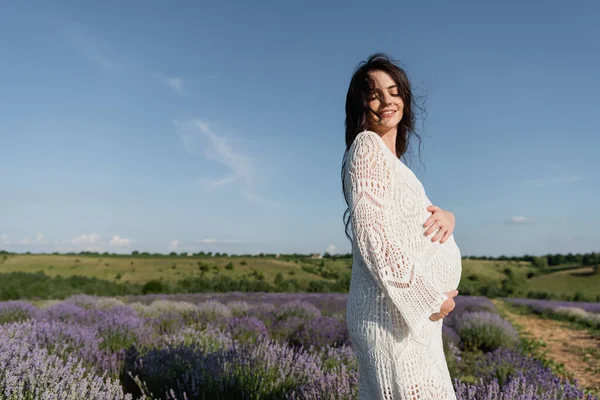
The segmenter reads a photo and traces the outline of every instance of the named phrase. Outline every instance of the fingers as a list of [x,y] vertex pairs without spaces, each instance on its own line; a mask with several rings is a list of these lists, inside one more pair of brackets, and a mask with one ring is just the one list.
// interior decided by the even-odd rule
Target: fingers
[[442,221],[436,220],[434,224],[429,227],[430,228],[425,231],[425,236],[427,236],[429,235],[438,229],[442,229],[441,222]]
[[442,319],[446,317],[449,314],[440,312],[439,313],[435,313],[430,316],[429,319],[434,322]]
[[427,219],[423,225],[423,227],[427,228],[429,226],[436,221],[438,220],[432,215]]
[[435,216],[435,212],[439,210],[440,210],[440,208],[432,205],[427,207],[427,211],[431,212],[432,214],[425,222],[423,226],[425,228],[432,224],[435,221],[437,221],[438,216]]
[[447,231],[442,227],[440,227],[440,228],[434,237],[432,237],[431,241],[434,242],[438,240],[442,237],[444,236]]
[[457,296],[459,292],[457,291],[459,290],[452,290],[450,291],[445,293],[447,296],[453,298]]
[[434,313],[428,318],[432,321],[434,321],[434,322],[439,320],[443,318],[442,317],[441,313]]
[[440,243],[444,243],[450,236],[451,235],[449,230],[448,229],[440,241]]

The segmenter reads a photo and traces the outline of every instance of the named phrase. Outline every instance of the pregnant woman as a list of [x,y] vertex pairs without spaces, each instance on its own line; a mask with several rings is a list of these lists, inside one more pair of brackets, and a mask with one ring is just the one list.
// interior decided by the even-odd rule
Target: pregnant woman
[[[452,311],[462,268],[460,251],[453,237],[454,218],[451,213],[431,204],[420,181],[401,159],[406,152],[415,124],[410,84],[404,71],[383,54],[375,54],[359,66],[351,79],[346,100],[346,147],[342,171],[343,190],[348,208],[346,212],[346,232],[352,243],[353,261],[351,282],[347,306],[347,324],[352,344],[357,356],[359,367],[359,399],[405,400],[456,399],[443,350],[442,337],[443,318]],[[352,236],[347,232],[350,225]]]

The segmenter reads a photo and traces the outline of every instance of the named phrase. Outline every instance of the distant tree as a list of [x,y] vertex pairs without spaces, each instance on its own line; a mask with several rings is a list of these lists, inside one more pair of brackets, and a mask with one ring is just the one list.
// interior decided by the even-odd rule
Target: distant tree
[[282,274],[280,273],[279,273],[275,276],[274,280],[274,284],[277,286],[279,286],[284,282],[284,278]]
[[547,257],[543,256],[535,256],[532,261],[532,265],[537,268],[542,269],[548,267],[548,262]]
[[330,253],[329,252],[325,252],[322,257],[325,258],[330,258],[332,257]]
[[133,256],[137,256],[139,255],[139,251],[135,250],[133,251],[132,251],[131,255]]
[[173,251],[169,253],[169,256],[177,256],[177,253]]
[[555,264],[553,265],[561,265],[566,263],[566,259],[564,255],[560,254],[556,254],[554,257],[554,260]]

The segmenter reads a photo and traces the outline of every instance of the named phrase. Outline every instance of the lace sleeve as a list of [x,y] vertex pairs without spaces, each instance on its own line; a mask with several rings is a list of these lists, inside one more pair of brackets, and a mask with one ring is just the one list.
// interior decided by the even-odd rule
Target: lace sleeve
[[[446,295],[440,292],[423,276],[419,272],[419,260],[399,244],[402,238],[390,236],[389,221],[390,214],[396,207],[391,207],[392,169],[387,161],[379,138],[375,137],[376,133],[367,131],[358,135],[348,153],[345,175],[346,183],[346,195],[351,213],[351,221],[354,245],[358,247],[367,267],[381,289],[397,308],[413,334],[417,334],[427,321],[430,315],[439,311],[442,303],[447,299]],[[395,232],[402,232],[396,228]]]

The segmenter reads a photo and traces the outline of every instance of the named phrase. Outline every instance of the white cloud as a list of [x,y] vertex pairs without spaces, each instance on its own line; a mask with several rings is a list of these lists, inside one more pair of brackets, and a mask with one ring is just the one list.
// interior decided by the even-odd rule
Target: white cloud
[[534,222],[535,221],[533,217],[519,216],[514,216],[507,221],[507,223],[515,225],[529,224]]
[[10,240],[9,236],[5,233],[1,233],[3,234],[0,234],[0,244],[6,244],[4,245],[10,244]]
[[184,82],[182,78],[176,77],[169,77],[171,78],[167,78],[167,85],[174,91],[178,94],[183,96],[184,92],[183,88]]
[[72,244],[78,246],[90,246],[99,245],[103,244],[100,235],[92,233],[93,234],[82,234],[77,237],[74,238],[69,241]]
[[179,240],[173,240],[170,245],[169,248],[170,250],[174,250],[178,249],[179,245]]
[[30,242],[28,238],[23,238],[25,239],[21,239],[19,242],[19,244],[29,244]]
[[244,242],[240,240],[230,240],[226,239],[222,240],[214,239],[206,238],[208,239],[202,239],[198,241],[199,243],[206,244],[239,244]]
[[[196,181],[205,192],[209,192],[217,188],[234,184],[242,189],[243,193],[247,200],[258,202],[274,207],[281,207],[277,202],[256,193],[254,182],[255,174],[253,161],[245,154],[236,150],[225,136],[214,131],[206,122],[199,120],[179,121],[172,121],[185,152],[192,154],[197,154],[198,147],[204,149],[203,156],[207,159],[223,166],[229,170],[225,175],[218,177],[201,177]],[[199,145],[200,141],[204,142]]]
[[38,243],[43,243],[44,241],[44,237],[43,233],[38,233],[37,232],[35,241]]
[[326,252],[332,255],[338,253],[337,251],[337,247],[333,244],[331,244],[327,247]]
[[122,238],[118,235],[114,235],[110,238],[109,244],[116,247],[128,247],[130,244],[131,240],[126,238]]
[[69,247],[67,251],[97,251],[99,252],[110,251],[110,247],[115,248],[128,248],[131,244],[131,239],[121,237],[120,235],[112,234],[103,236],[95,233],[88,233],[86,234],[82,234],[72,239],[65,241],[65,243],[76,247]]
[[110,70],[115,69],[117,64],[105,54],[107,46],[106,43],[102,43],[99,39],[93,37],[84,29],[80,23],[70,20],[64,21],[63,31],[67,39],[74,47],[77,51],[85,57],[97,67],[101,69]]

